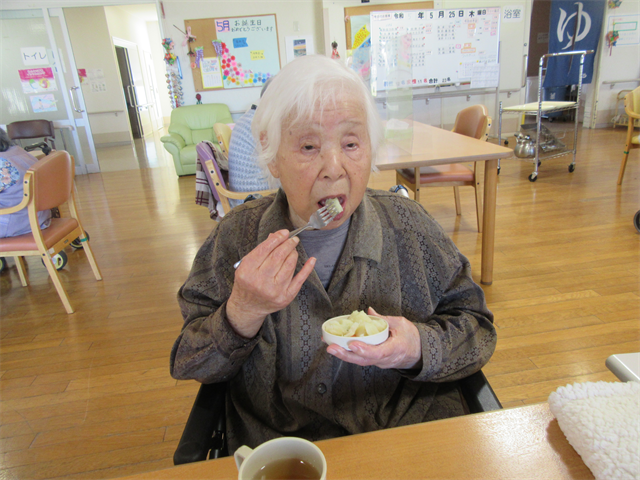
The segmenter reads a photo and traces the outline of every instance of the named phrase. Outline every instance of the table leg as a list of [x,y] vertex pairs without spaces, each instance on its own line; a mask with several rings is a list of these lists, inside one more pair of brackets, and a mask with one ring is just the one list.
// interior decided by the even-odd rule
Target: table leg
[[493,269],[494,249],[495,227],[496,201],[497,193],[497,169],[498,159],[485,161],[484,180],[483,224],[482,241],[481,270],[481,283],[485,285],[491,285],[493,280]]

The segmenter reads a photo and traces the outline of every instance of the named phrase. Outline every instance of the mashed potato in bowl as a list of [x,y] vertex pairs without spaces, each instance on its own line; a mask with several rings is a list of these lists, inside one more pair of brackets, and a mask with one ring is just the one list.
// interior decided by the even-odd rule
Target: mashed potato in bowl
[[337,344],[349,351],[348,344],[352,341],[360,341],[368,344],[375,345],[382,343],[388,338],[388,324],[384,319],[369,315],[362,311],[355,311],[351,313],[353,314],[340,316],[328,320],[322,325],[323,338],[327,344]]

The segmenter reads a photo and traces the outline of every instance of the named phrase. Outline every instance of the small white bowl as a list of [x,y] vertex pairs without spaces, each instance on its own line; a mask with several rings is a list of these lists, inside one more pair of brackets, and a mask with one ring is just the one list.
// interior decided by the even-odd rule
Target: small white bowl
[[342,316],[334,317],[324,322],[322,326],[322,332],[323,340],[329,345],[336,344],[345,349],[351,351],[348,346],[350,342],[357,341],[372,345],[378,345],[386,341],[389,335],[389,326],[387,322],[380,317],[368,315],[369,317],[385,321],[386,327],[383,331],[373,335],[358,337],[347,337],[334,335],[326,331],[325,327],[327,323],[333,320],[346,318],[350,315],[344,315]]

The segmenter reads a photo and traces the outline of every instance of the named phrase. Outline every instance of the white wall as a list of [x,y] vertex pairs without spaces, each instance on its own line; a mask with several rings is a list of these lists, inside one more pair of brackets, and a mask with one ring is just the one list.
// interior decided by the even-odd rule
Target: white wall
[[[217,0],[201,1],[163,0],[166,18],[162,20],[163,35],[178,39],[181,35],[172,24],[184,29],[184,19],[189,19],[273,13],[277,15],[281,63],[286,61],[284,37],[295,34],[312,34],[318,53],[325,53],[324,46],[335,39],[344,58],[345,39],[344,26],[344,7],[361,5],[360,0],[307,0],[279,1],[261,0],[247,1]],[[593,102],[597,93],[597,125],[602,125],[612,116],[617,92],[622,89],[635,88],[636,84],[616,84],[612,89],[608,84],[602,85],[603,81],[636,78],[640,77],[640,49],[636,47],[614,47],[611,57],[605,47],[600,48],[599,65],[600,80],[589,89],[590,93],[587,102]],[[0,9],[19,9],[58,6],[100,5],[158,3],[153,0],[1,0]],[[425,109],[423,100],[415,108],[428,123],[450,125],[453,113],[466,103],[466,99],[448,100],[431,100]],[[218,102],[227,103],[234,112],[243,111],[259,97],[259,87],[229,91],[203,92],[203,101],[207,103]],[[528,36],[532,0],[498,0],[490,2],[483,0],[434,0],[435,8],[524,5],[526,14],[522,27]],[[623,0],[621,7],[612,11],[606,10],[605,19],[610,14],[639,14],[640,0]],[[187,104],[196,103],[190,70],[187,64],[183,65],[185,98]],[[520,70],[523,55],[512,54],[502,62],[502,69]],[[524,102],[524,91],[520,94],[501,94],[500,99],[508,105]],[[488,96],[472,97],[472,101],[485,104],[493,111],[494,99]],[[371,0],[370,5],[396,3],[403,0]],[[502,43],[512,49],[516,47],[511,39],[501,34]],[[329,38],[324,38],[323,14],[326,10],[328,20],[327,30]],[[185,57],[186,52],[180,52],[182,42],[176,42],[179,55]],[[294,22],[298,22],[299,30],[294,32]],[[161,98],[167,93],[161,90]],[[607,33],[605,24],[603,35]]]
[[77,67],[81,69],[101,69],[104,76],[105,91],[93,92],[88,82],[82,83],[82,90],[95,144],[101,144],[131,142],[129,122],[122,92],[122,85],[110,35],[104,7],[83,7],[81,8],[65,8],[64,13]]
[[604,127],[611,124],[611,119],[615,114],[616,96],[622,89],[631,90],[637,88],[640,82],[625,82],[625,80],[634,80],[640,79],[640,45],[616,46],[611,49],[607,47],[605,36],[608,30],[607,23],[609,15],[640,15],[640,0],[635,0],[622,1],[620,8],[614,9],[606,9],[598,57],[599,66],[593,82],[590,86],[591,95],[587,99],[585,126],[589,123],[586,118],[591,116],[591,125],[598,127]]
[[[317,51],[322,54],[323,37],[322,18],[322,5],[320,0],[270,1],[266,0],[250,1],[210,0],[206,2],[196,1],[164,0],[163,4],[166,17],[163,21],[164,35],[174,40],[175,45],[174,52],[180,59],[184,78],[182,82],[185,104],[191,105],[196,103],[192,72],[189,64],[188,47],[181,47],[184,36],[174,25],[184,32],[184,21],[188,19],[215,18],[269,14],[275,14],[277,24],[281,67],[286,64],[285,36],[294,35],[312,35]],[[245,112],[259,97],[261,87],[251,87],[238,89],[201,92],[203,103],[227,103],[235,118]],[[294,31],[297,24],[298,30]]]
[[137,44],[141,50],[150,51],[149,38],[147,32],[147,26],[145,21],[135,17],[128,12],[125,7],[117,6],[108,6],[104,8],[110,35]]
[[149,39],[150,51],[152,58],[156,78],[155,78],[159,96],[160,106],[164,124],[168,125],[172,108],[166,88],[166,79],[165,74],[166,72],[164,58],[164,49],[161,44],[162,40],[159,29],[159,22],[147,22],[147,30]]

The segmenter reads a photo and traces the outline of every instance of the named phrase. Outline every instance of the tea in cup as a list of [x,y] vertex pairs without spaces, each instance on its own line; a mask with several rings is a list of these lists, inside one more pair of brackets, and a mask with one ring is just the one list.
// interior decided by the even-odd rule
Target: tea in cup
[[288,479],[307,480],[326,480],[326,460],[321,450],[313,443],[297,437],[281,437],[266,442],[253,449],[243,445],[235,452],[234,456],[239,472],[238,480],[284,480]]

